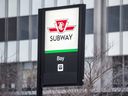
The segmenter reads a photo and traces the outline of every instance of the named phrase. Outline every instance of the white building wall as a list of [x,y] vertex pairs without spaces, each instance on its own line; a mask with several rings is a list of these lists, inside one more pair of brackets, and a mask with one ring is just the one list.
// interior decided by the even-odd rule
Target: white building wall
[[38,13],[38,9],[41,8],[41,0],[32,0],[32,13],[33,15],[37,15]]
[[8,3],[8,17],[12,17],[17,16],[17,0],[9,0]]
[[7,62],[10,62],[8,63],[12,62],[16,62],[16,41],[9,41],[8,43],[8,47],[7,54],[8,52],[7,57],[8,55],[7,59]]
[[57,5],[58,6],[63,6],[67,5],[67,0],[58,0]]
[[20,16],[24,16],[29,15],[29,0],[20,0]]
[[118,32],[115,32],[111,33],[107,33],[108,37],[107,35],[107,44],[108,56],[113,56],[120,55],[120,33]]
[[123,55],[128,55],[128,32],[123,32]]
[[30,61],[28,60],[29,58],[28,59],[29,51],[29,41],[27,40],[22,40],[20,41],[19,54],[19,61],[21,62]]
[[94,35],[90,34],[91,35],[85,35],[85,57],[87,58],[95,56],[94,55]]
[[94,0],[83,0],[84,2],[85,5],[86,3],[86,8],[89,9],[94,8]]
[[70,4],[74,4],[72,5],[76,4],[80,4],[80,0],[70,0]]
[[45,7],[54,7],[54,0],[45,0]]
[[108,6],[115,6],[120,5],[120,0],[107,0],[108,2]]
[[128,4],[128,0],[123,0],[123,4],[126,5],[124,4]]
[[0,0],[0,18],[4,18],[5,16],[5,0]]
[[36,51],[38,51],[37,47],[38,49],[38,40],[37,39],[33,39],[32,42],[32,61],[37,61],[37,56],[38,52]]
[[3,63],[4,61],[4,55],[5,57],[4,53],[5,49],[4,50],[5,46],[4,48],[5,44],[4,42],[0,42],[0,63]]

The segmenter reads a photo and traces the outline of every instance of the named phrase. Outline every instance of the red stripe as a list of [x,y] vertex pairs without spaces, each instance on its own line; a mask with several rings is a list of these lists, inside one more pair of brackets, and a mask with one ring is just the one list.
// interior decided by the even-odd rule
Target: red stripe
[[69,31],[74,29],[74,26],[69,26],[65,29],[68,30],[69,30]]
[[49,28],[49,31],[52,32],[56,32],[58,30],[55,28]]

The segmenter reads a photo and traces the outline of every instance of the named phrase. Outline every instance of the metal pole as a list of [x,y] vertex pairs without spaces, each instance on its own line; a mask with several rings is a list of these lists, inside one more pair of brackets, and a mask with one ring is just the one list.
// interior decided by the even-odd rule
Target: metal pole
[[[43,83],[42,85],[42,78],[43,80],[42,76],[43,78],[41,71],[42,67],[41,64],[40,60],[41,62],[40,57],[37,58],[39,58],[38,61],[37,74],[37,96],[42,96],[43,92],[42,93],[43,89],[43,85],[42,87]],[[38,54],[39,56],[39,51]],[[39,46],[39,45],[38,44],[38,46]]]
[[[42,72],[44,71],[42,71],[44,67],[43,68],[42,61],[43,63],[42,58],[44,58],[44,54],[42,57],[42,52],[41,52],[43,49],[41,45],[42,45],[42,39],[39,35],[38,37],[38,61],[37,74],[37,96],[42,96],[43,92],[42,93],[43,89],[43,82],[42,84],[43,79],[43,75]],[[40,9],[38,12],[38,34],[43,34],[41,33],[42,31],[42,24],[45,22],[42,22],[42,12]],[[44,38],[43,37],[43,39],[44,39]]]
[[[42,93],[43,89],[42,91],[43,88],[41,87],[43,87],[41,83],[41,76],[40,67],[38,67],[37,80],[37,96],[42,96],[43,92]],[[40,65],[39,63],[38,66]]]

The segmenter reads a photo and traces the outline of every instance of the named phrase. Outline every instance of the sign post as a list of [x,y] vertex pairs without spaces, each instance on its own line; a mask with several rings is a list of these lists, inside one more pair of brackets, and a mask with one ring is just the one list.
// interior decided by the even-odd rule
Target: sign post
[[83,81],[84,71],[84,56],[85,36],[85,9],[86,9],[84,4],[78,4],[80,5],[75,5],[59,7],[49,8],[40,9],[39,12],[39,21],[38,36],[39,34],[38,43],[38,61],[37,88],[37,96],[42,96],[38,94],[42,94],[42,87],[45,86],[64,86],[77,85],[81,85],[83,84],[82,79]]

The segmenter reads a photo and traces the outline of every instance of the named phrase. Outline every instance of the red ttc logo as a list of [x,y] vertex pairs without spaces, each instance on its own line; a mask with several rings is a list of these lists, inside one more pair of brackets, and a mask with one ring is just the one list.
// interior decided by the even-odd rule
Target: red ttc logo
[[76,26],[68,25],[68,24],[67,20],[56,20],[55,25],[56,26],[52,28],[48,28],[49,31],[52,32],[58,32],[63,33],[65,31],[72,31],[75,27]]

